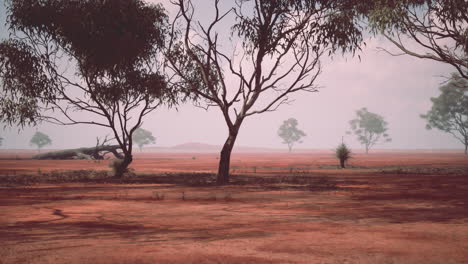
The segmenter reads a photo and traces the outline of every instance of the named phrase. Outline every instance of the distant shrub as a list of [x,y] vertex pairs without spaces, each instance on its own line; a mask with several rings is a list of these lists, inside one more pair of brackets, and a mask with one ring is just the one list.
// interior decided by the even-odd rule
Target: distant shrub
[[351,158],[351,150],[343,143],[336,148],[335,153],[337,159],[339,159],[341,168],[345,168],[345,164],[347,160]]
[[196,156],[194,156],[193,155],[192,160],[196,160]]

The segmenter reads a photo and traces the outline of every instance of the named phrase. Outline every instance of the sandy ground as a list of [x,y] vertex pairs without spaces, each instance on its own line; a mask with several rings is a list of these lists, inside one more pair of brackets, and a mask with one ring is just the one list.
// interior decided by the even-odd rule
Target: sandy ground
[[[468,172],[468,157],[453,153],[383,153],[372,155],[358,155],[350,163],[354,168],[342,170],[336,169],[335,160],[328,154],[238,154],[233,157],[233,166],[241,173],[245,173],[257,166],[255,175],[284,175],[289,173],[293,176],[322,177],[331,184],[332,188],[317,189],[306,186],[282,184],[259,185],[253,184],[218,187],[195,187],[166,184],[98,184],[94,183],[44,184],[30,186],[0,187],[0,263],[370,263],[410,263],[468,263]],[[141,154],[132,166],[137,172],[180,171],[214,171],[217,163],[216,154]],[[89,168],[108,170],[106,162],[0,160],[0,174],[34,172],[38,170],[77,169]],[[436,168],[429,171],[414,170],[410,175],[394,168]],[[457,168],[457,173],[446,173],[438,168]]]

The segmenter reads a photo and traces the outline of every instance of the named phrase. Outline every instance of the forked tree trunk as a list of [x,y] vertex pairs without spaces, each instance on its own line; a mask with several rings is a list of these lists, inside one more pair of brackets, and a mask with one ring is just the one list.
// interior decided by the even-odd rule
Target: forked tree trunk
[[229,178],[230,162],[232,150],[234,146],[237,136],[239,128],[238,127],[229,131],[229,135],[221,151],[220,155],[220,159],[217,177],[217,184],[220,185],[224,185],[229,183]]

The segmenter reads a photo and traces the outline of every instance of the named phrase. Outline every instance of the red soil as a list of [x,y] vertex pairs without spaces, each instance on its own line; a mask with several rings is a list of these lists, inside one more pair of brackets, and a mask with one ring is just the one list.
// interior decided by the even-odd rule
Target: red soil
[[[272,154],[256,153],[236,153],[232,155],[231,164],[234,173],[258,173],[291,172],[291,168],[295,171],[310,171],[327,169],[334,173],[343,171],[337,169],[337,162],[332,153],[276,153]],[[440,167],[438,168],[468,166],[468,156],[457,153],[403,153],[382,152],[369,154],[355,154],[348,164],[354,168],[376,168],[402,166],[409,166]],[[134,162],[129,166],[140,173],[169,172],[216,172],[218,164],[218,154],[212,153],[135,153]],[[25,173],[37,173],[37,171],[68,170],[79,170],[83,169],[100,170],[109,170],[109,160],[98,161],[80,160],[8,160],[4,158],[12,156],[8,154],[0,154],[0,174]],[[31,156],[24,154],[23,159]]]
[[[468,263],[468,172],[468,159],[464,155],[445,153],[383,153],[357,156],[349,163],[357,168],[341,170],[332,168],[337,162],[328,154],[235,154],[232,163],[242,173],[255,167],[272,167],[257,171],[258,175],[283,171],[279,176],[289,173],[288,167],[304,168],[300,175],[315,177],[322,172],[337,185],[336,189],[317,190],[283,185],[234,185],[223,187],[192,187],[163,184],[46,184],[16,187],[0,187],[0,263],[275,263]],[[217,163],[216,154],[137,154],[133,167],[137,172],[178,171],[215,171]],[[106,162],[97,163],[86,161],[56,161],[0,160],[0,174],[63,169],[84,169],[88,168],[108,170]],[[456,168],[463,173],[448,174],[441,170],[412,174],[379,173],[381,166],[399,166],[415,168]]]

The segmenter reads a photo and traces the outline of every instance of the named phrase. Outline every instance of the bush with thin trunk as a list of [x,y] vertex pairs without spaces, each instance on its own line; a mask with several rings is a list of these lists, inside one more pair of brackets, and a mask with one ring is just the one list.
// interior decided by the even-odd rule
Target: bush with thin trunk
[[339,159],[341,168],[345,168],[345,164],[347,160],[351,158],[351,150],[345,145],[347,144],[342,143],[336,148],[335,153],[337,159]]

